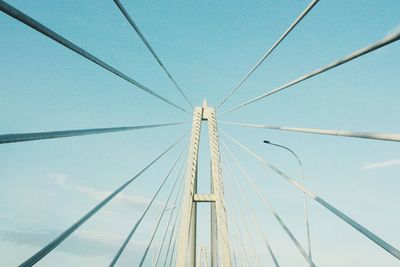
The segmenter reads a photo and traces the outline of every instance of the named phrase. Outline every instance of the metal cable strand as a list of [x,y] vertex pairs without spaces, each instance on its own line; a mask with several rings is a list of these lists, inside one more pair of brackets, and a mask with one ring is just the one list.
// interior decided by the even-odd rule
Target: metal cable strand
[[311,191],[297,182],[285,173],[268,162],[260,156],[255,153],[235,139],[227,134],[223,132],[223,134],[244,150],[255,158],[263,164],[274,171],[280,176],[303,192],[334,214],[347,223],[355,229],[364,235],[379,246],[395,257],[400,260],[400,251],[388,243],[378,236],[371,232],[363,226],[358,223],[343,213]]
[[[237,230],[238,235],[239,233],[239,238],[240,244],[242,248],[243,252],[243,256],[244,256],[248,266],[251,267],[252,265],[250,263],[250,258],[248,254],[248,252],[245,245],[244,246],[244,241],[242,233],[239,226],[238,227],[237,218],[236,216],[232,216],[234,217],[233,224]],[[234,210],[233,208],[232,210]]]
[[150,52],[164,71],[175,86],[180,93],[191,107],[194,108],[193,104],[192,104],[183,91],[174,79],[155,52],[154,50],[146,39],[143,34],[135,23],[132,18],[119,0],[114,0],[114,1],[117,6],[129,23],[134,29],[146,46]]
[[232,244],[232,248],[233,260],[235,267],[236,267],[238,266],[236,256],[236,252],[234,244],[233,246],[233,241],[232,238],[230,244]]
[[131,230],[119,249],[113,258],[110,264],[109,263],[109,267],[113,267],[116,264],[122,253],[131,239],[133,235],[144,218],[153,203],[161,190],[164,186],[169,177],[183,153],[186,149],[183,149],[182,151],[177,158],[173,163],[171,168],[154,195],[153,196],[151,200],[147,205],[145,209],[140,217],[137,221],[133,228]]
[[[162,219],[168,206],[170,200],[177,183],[180,177],[180,172],[179,172],[176,178],[171,190],[169,194],[166,202],[160,215],[155,228],[152,235],[147,247],[142,257],[139,265],[140,267],[143,266],[145,260],[152,243],[159,227]],[[186,147],[182,152],[180,156],[181,156],[186,149]],[[183,164],[182,167],[184,166]]]
[[[235,266],[238,266],[236,258],[236,251],[234,243],[232,237],[235,237],[232,235],[228,234],[228,241],[231,240],[230,243],[231,245],[232,243],[231,249],[232,247],[233,261],[235,264]],[[225,205],[225,210],[227,226],[229,229],[229,222],[227,213],[226,208],[226,206]],[[225,173],[224,171],[223,173],[221,169],[222,177],[224,180],[225,178]],[[222,166],[222,156],[221,158],[221,168]],[[221,188],[226,188],[223,186],[221,186]],[[221,152],[221,154],[220,156],[224,155]],[[225,195],[224,198],[225,200]],[[222,150],[220,151],[222,152]]]
[[[236,198],[234,198],[233,188],[231,187],[229,183],[225,183],[229,186],[226,187],[230,192],[232,204],[235,202],[237,204],[233,204],[237,207],[238,207],[239,213],[239,215],[242,221],[246,231],[249,238],[252,249],[253,250],[256,257],[257,262],[260,267],[262,266],[261,263],[260,259],[255,246],[253,237],[252,236],[249,229],[248,224],[244,216],[244,213],[241,206],[239,202],[232,200]],[[239,220],[236,213],[236,220],[240,221]]]
[[139,88],[157,98],[182,111],[187,112],[186,110],[170,101],[148,88],[142,84],[118,70],[108,64],[75,44],[53,31],[49,28],[30,17],[24,13],[5,2],[0,0],[0,10],[8,15],[32,28],[46,36],[89,60],[107,70]]
[[217,107],[218,108],[219,108],[230,98],[233,93],[238,90],[241,86],[249,77],[263,62],[274,50],[286,37],[297,25],[311,10],[319,1],[320,0],[313,0],[302,12],[290,26],[285,32],[261,58],[252,68],[245,76],[227,95],[221,102]]
[[292,81],[278,87],[266,93],[245,102],[221,113],[221,115],[235,110],[264,98],[306,80],[317,75],[351,61],[357,58],[367,54],[392,43],[400,40],[400,31],[386,37],[379,41],[371,45],[364,48],[358,50],[354,52],[349,55],[320,68],[310,73],[304,75]]
[[56,238],[24,262],[19,267],[26,267],[34,265],[54,249],[68,237],[76,230],[85,222],[95,214],[104,206],[117,195],[122,191],[138,177],[156,162],[163,156],[183,139],[185,135],[181,137],[174,143],[165,150],[137,174],[105,198],[87,213]]
[[232,166],[229,163],[229,161],[225,161],[228,162],[225,164],[234,179],[232,179],[233,183],[235,186],[239,191],[242,198],[246,204],[246,205],[251,212],[254,220],[260,233],[262,234],[264,240],[268,251],[274,263],[275,267],[280,267],[280,266],[272,249],[269,243],[267,236],[262,228],[260,223],[253,208],[248,199],[246,195],[240,186],[238,182],[238,178],[233,170]]
[[167,252],[165,258],[164,262],[164,266],[166,266],[166,265],[168,258],[171,245],[173,235],[175,231],[178,219],[182,204],[184,190],[183,189],[181,195],[180,199],[179,206],[178,208],[175,216],[173,225],[169,239]]
[[177,238],[178,235],[176,233],[174,240],[173,246],[173,250],[172,250],[170,259],[169,264],[168,266],[172,266],[173,257],[175,253],[176,248]]
[[[250,267],[251,267],[250,260],[250,258],[247,252],[247,251],[246,247],[244,243],[244,239],[242,233],[242,232],[238,224],[238,219],[234,208],[232,208],[233,219],[232,223],[235,227],[239,236],[238,241],[240,241],[240,244],[242,248],[242,251],[244,251],[243,255],[247,262],[247,265]],[[233,236],[231,235],[230,235],[231,237]]]
[[218,122],[231,125],[242,126],[254,128],[260,128],[276,130],[298,132],[324,135],[326,135],[360,138],[380,140],[387,141],[391,141],[400,142],[400,134],[392,133],[370,132],[349,131],[335,130],[331,130],[311,128],[302,128],[279,126],[274,126],[257,124],[253,124],[233,122],[224,121],[218,120]]
[[[252,186],[254,190],[257,194],[262,200],[264,204],[270,211],[282,227],[293,242],[305,259],[312,267],[316,267],[316,266],[313,262],[309,257],[309,256],[298,241],[294,236],[287,226],[283,221],[276,211],[269,202],[267,198],[265,196],[259,189],[243,167],[231,151],[221,139],[221,142],[224,147],[227,151],[230,156],[234,161],[239,168],[242,173],[246,178]],[[222,130],[221,132],[225,135],[226,135]]]
[[189,122],[175,122],[171,123],[148,125],[130,126],[122,127],[102,128],[86,129],[70,130],[56,131],[46,132],[26,133],[22,133],[4,134],[0,135],[0,144],[9,143],[29,141],[58,138],[79,136],[88,135],[108,133],[126,131],[136,130],[150,128],[163,127],[183,124],[187,124]]
[[[170,248],[172,239],[174,232],[176,232],[173,244],[172,246],[173,248],[172,250],[170,259],[169,264],[168,266],[172,266],[173,256],[175,252],[176,244],[178,235],[177,232],[177,228],[178,218],[181,211],[184,197],[184,190],[183,188],[182,193],[180,200],[179,207],[176,214],[174,221],[174,224],[172,229],[169,243],[167,252],[164,263],[164,267],[167,266],[166,263],[167,262]],[[184,176],[184,178],[186,173],[189,169],[188,166],[187,164]]]
[[[161,244],[157,253],[155,262],[153,266],[154,267],[156,267],[158,263],[163,246],[171,223],[175,208],[176,208],[177,202],[181,193],[184,183],[184,175],[185,173],[183,172],[182,182],[181,182],[177,191],[175,199],[172,207],[171,208],[170,216],[169,217],[164,233]],[[186,161],[184,161],[179,171],[178,176],[180,176],[182,172],[182,170],[184,166]]]

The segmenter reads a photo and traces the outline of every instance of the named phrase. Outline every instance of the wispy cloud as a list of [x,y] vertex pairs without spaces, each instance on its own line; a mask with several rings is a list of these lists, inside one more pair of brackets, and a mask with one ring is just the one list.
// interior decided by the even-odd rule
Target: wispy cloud
[[56,184],[61,187],[66,189],[70,189],[70,187],[67,183],[67,176],[65,174],[59,173],[49,175],[54,179],[55,184]]
[[[79,185],[75,185],[71,184],[68,180],[68,176],[64,174],[60,173],[56,173],[50,175],[56,185],[64,189],[73,191],[78,192],[91,198],[97,200],[102,200],[112,193],[111,191],[103,191],[99,190],[89,187]],[[146,197],[135,195],[133,196],[121,193],[115,197],[115,202],[126,206],[135,208],[140,209],[144,208],[150,201],[150,199]],[[162,205],[162,202],[156,200],[153,205],[160,206]]]
[[374,169],[379,169],[392,167],[396,166],[400,166],[400,159],[391,159],[393,160],[381,161],[383,162],[370,163],[365,165],[360,169],[363,171],[368,171]]
[[[131,196],[121,193],[115,197],[115,201],[118,203],[129,206],[138,207],[144,207],[148,204],[150,200],[146,197],[140,196]],[[113,192],[109,191],[102,191],[96,190],[92,188],[80,186],[76,186],[74,189],[79,192],[85,195],[97,200],[101,200],[105,198]],[[154,203],[158,205],[160,203]]]

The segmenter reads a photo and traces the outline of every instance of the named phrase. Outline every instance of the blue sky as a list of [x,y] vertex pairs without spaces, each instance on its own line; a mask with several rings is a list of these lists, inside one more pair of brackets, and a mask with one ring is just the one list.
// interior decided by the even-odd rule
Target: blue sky
[[[100,198],[130,178],[183,133],[189,133],[190,125],[101,135],[2,145],[0,156],[2,185],[0,189],[0,266],[14,266],[30,256],[97,203]],[[144,124],[191,120],[190,116],[172,108],[1,12],[0,17],[0,133],[28,132]],[[160,57],[191,100],[198,106],[205,97],[211,106],[217,104],[286,29],[309,2],[303,1],[210,1],[201,3],[194,1],[122,1]],[[399,144],[395,143],[240,128],[221,124],[219,127],[244,143],[295,178],[299,177],[298,165],[288,152],[260,145],[264,138],[291,147],[302,158],[308,187],[396,247],[400,248],[399,181],[400,167]],[[400,132],[399,116],[400,46],[397,42],[263,100],[223,116],[224,120],[286,126],[385,132]],[[343,1],[320,2],[222,109],[229,108],[381,39],[400,27],[400,1]],[[165,97],[184,106],[184,101],[117,9],[112,1],[44,1],[7,1],[14,6]],[[107,264],[182,148],[186,145],[186,140],[127,189],[122,197],[112,202],[37,266],[99,266]],[[398,261],[318,205],[310,201],[311,231],[315,263],[320,266],[398,266]],[[226,141],[263,190],[300,241],[305,245],[301,194],[271,172],[266,171],[232,143]],[[282,266],[307,266],[296,249],[248,186],[241,181],[248,192]],[[169,189],[163,191],[157,203],[121,259],[122,267],[136,262],[142,253]],[[200,162],[202,177],[208,174],[207,144],[203,141]],[[256,235],[257,250],[266,266],[271,263],[261,239]],[[201,231],[206,232],[208,208],[201,207]],[[199,185],[202,190],[207,189],[206,178]],[[207,242],[207,238],[201,238],[199,242]]]

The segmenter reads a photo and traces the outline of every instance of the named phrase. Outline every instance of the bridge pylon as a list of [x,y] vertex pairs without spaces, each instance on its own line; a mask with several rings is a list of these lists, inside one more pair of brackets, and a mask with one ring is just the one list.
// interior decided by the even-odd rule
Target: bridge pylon
[[[176,262],[176,267],[196,266],[196,238],[197,206],[197,202],[208,202],[211,206],[211,267],[221,266],[222,267],[231,267],[231,261],[228,237],[228,231],[226,213],[224,202],[224,191],[222,175],[220,164],[219,144],[216,119],[215,108],[207,106],[207,102],[204,101],[203,106],[194,108],[190,147],[188,157],[188,163],[186,176],[184,196],[182,205],[181,216],[178,239],[178,248]],[[197,189],[198,159],[201,127],[202,121],[207,121],[211,163],[211,190],[210,194],[198,194]]]

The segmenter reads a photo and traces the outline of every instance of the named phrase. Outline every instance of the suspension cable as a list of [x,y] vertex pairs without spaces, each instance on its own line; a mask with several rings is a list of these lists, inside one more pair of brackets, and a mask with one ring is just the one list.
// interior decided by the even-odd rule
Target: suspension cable
[[248,254],[247,248],[246,248],[242,232],[238,224],[238,220],[235,211],[234,213],[234,209],[231,210],[233,210],[232,215],[233,213],[233,219],[232,223],[235,227],[239,236],[238,238],[238,242],[239,241],[243,251],[243,255],[246,261],[248,266],[250,267],[252,266],[250,263],[250,258]]
[[274,50],[286,37],[297,25],[311,10],[318,2],[320,0],[313,0],[302,12],[290,26],[283,34],[273,45],[261,58],[251,69],[242,79],[225,97],[220,103],[216,108],[220,108],[241,86],[249,77],[263,62]]
[[150,128],[163,127],[177,125],[186,124],[189,122],[175,122],[171,123],[148,125],[128,126],[122,127],[100,128],[85,129],[71,130],[55,131],[47,132],[23,133],[4,134],[0,135],[0,144],[9,143],[49,139],[69,137],[98,134],[117,132],[126,131],[136,130]]
[[147,205],[145,209],[142,214],[133,227],[126,238],[117,252],[109,265],[109,267],[114,267],[117,262],[135,232],[147,213],[150,208],[158,195],[164,186],[170,175],[174,169],[177,163],[186,149],[185,147],[173,163],[171,168],[170,169],[162,182],[153,196],[151,200]]
[[[231,238],[233,237],[238,241],[241,243],[239,245],[243,248],[239,251],[245,252],[240,256],[246,260],[249,267],[251,266],[250,263],[250,258],[247,252],[246,247],[244,244],[244,239],[241,231],[239,227],[238,221],[235,211],[234,213],[234,209],[232,209],[233,219],[232,225],[236,228],[237,234],[238,232],[239,237],[235,236],[231,234],[229,235]],[[225,172],[222,173],[224,179],[225,181]],[[221,188],[225,188],[225,187],[221,185],[220,184]],[[221,149],[221,156],[223,155]],[[243,259],[242,258],[240,262],[242,262]],[[226,211],[225,211],[226,213],[228,212]]]
[[[170,235],[168,244],[168,248],[165,256],[164,263],[164,267],[166,267],[171,246],[171,243],[174,236],[174,241],[172,245],[173,249],[172,250],[170,259],[169,264],[168,266],[172,266],[173,254],[174,256],[177,239],[177,230],[178,230],[177,226],[179,222],[178,223],[178,218],[182,208],[182,206],[184,195],[184,190],[183,188],[182,193],[179,202],[178,208],[176,213],[175,216],[173,226]],[[188,171],[188,167],[187,165],[184,174],[184,178],[185,176],[187,171]],[[185,181],[182,182],[185,183]]]
[[34,265],[54,249],[68,237],[76,230],[85,222],[95,214],[111,200],[122,191],[137,178],[150,167],[162,157],[183,139],[185,135],[181,137],[174,143],[165,150],[137,174],[105,198],[87,213],[56,238],[24,262],[19,267],[28,267]]
[[[182,208],[182,202],[184,195],[184,189],[182,189],[181,198],[180,196],[178,207],[175,214],[174,223],[173,222],[171,233],[169,237],[167,253],[166,253],[164,261],[164,267],[167,266],[168,256],[171,248],[172,238],[175,232],[176,227],[178,222],[178,218]],[[187,166],[186,166],[184,174],[185,175],[187,170]],[[176,235],[175,237],[175,241],[173,246],[175,246],[176,239]],[[171,262],[170,265],[168,266],[171,266]]]
[[[170,200],[177,183],[180,177],[180,171],[176,178],[171,190],[168,196],[167,200],[159,217],[152,235],[150,240],[142,257],[139,266],[142,267],[143,265],[149,250],[151,246],[158,229],[160,225],[162,219],[168,206]],[[184,166],[182,163],[182,167]],[[184,180],[183,177],[182,180]]]
[[247,207],[251,212],[254,220],[260,233],[261,233],[265,242],[265,244],[270,255],[274,263],[275,267],[280,267],[280,266],[272,249],[270,245],[266,234],[264,230],[263,230],[254,210],[248,199],[246,195],[240,186],[238,182],[238,178],[229,162],[230,161],[224,161],[226,162],[225,166],[227,166],[227,168],[233,179],[230,179],[234,182],[233,183],[238,190]]
[[400,251],[385,241],[381,238],[370,231],[343,213],[327,202],[321,198],[316,194],[312,192],[293,179],[285,173],[255,153],[235,139],[227,134],[223,132],[223,134],[244,150],[255,158],[259,161],[264,165],[271,169],[275,172],[280,176],[303,192],[334,214],[371,240],[372,241],[379,246],[395,257],[400,260]]
[[[315,265],[301,245],[287,226],[280,217],[267,199],[265,195],[259,189],[252,179],[240,163],[231,151],[221,139],[221,142],[223,146],[227,151],[230,156],[234,161],[239,168],[242,173],[252,186],[254,190],[257,194],[262,200],[264,204],[269,210],[279,223],[293,242],[305,259],[310,265],[311,266],[315,267]],[[225,135],[226,135],[222,130],[221,132]]]
[[[236,253],[235,244],[237,242],[233,242],[233,235],[228,234],[228,238],[226,242],[228,245],[228,243],[231,244],[232,252],[231,257],[233,256],[233,262],[231,258],[231,261],[235,264],[236,267],[238,266]],[[222,168],[223,164],[222,163],[222,150],[220,150],[220,159],[221,163],[220,170],[222,179],[219,181],[224,180],[225,180],[225,173]],[[225,209],[226,219],[227,227],[229,228],[227,212],[226,207]],[[223,184],[221,183],[220,186],[221,188],[225,188]],[[226,197],[224,196],[223,196],[224,198]],[[238,256],[240,256],[239,253]],[[215,223],[214,221],[213,223]]]
[[[181,182],[177,191],[175,199],[171,208],[170,216],[169,217],[163,236],[161,244],[157,253],[155,262],[154,263],[153,267],[156,267],[158,263],[163,247],[172,219],[178,200],[181,195],[181,192],[183,195],[183,189],[182,191],[185,179],[184,181],[184,175],[185,173],[183,172],[182,182]],[[178,176],[180,176],[182,172],[182,170],[184,166],[186,161],[184,161],[179,171]]]
[[165,66],[157,55],[152,47],[138,27],[122,4],[119,0],[114,0],[114,1],[117,6],[129,23],[134,29],[148,49],[153,56],[164,71],[172,82],[176,88],[185,99],[189,105],[193,108],[194,108],[193,104],[192,104],[183,91],[169,72]]
[[237,200],[233,197],[234,195],[233,188],[231,187],[229,183],[224,183],[228,185],[227,187],[230,192],[231,199],[231,203],[237,207],[238,207],[239,212],[239,216],[238,218],[236,211],[235,213],[235,209],[232,209],[235,214],[235,221],[236,219],[238,223],[240,219],[237,219],[240,217],[242,221],[248,237],[249,237],[250,243],[253,251],[256,257],[257,262],[260,267],[262,266],[261,263],[260,259],[255,246],[253,237],[252,236],[249,229],[248,224],[248,223],[245,218],[244,213],[241,206],[239,202],[233,200],[233,199]]
[[234,244],[233,246],[233,241],[231,237],[230,240],[231,240],[230,242],[232,245],[232,250],[233,258],[234,266],[236,267],[238,266],[236,256],[236,250]]
[[[168,265],[166,265],[168,258],[168,257],[170,250],[173,234],[174,234],[176,227],[179,215],[182,205],[182,201],[184,194],[182,189],[182,192],[179,203],[179,208],[178,206],[177,211],[175,215],[174,221],[171,232],[169,239],[167,252],[165,258],[164,263],[164,267]],[[185,171],[184,174],[185,176]],[[174,245],[175,247],[175,242]],[[170,265],[171,267],[171,264]]]
[[168,266],[172,266],[173,257],[175,253],[176,249],[177,238],[178,234],[176,232],[173,245],[173,250],[172,250],[170,259],[169,264]]
[[118,70],[108,64],[72,42],[58,34],[49,28],[32,18],[26,14],[7,3],[1,0],[0,1],[0,10],[8,15],[32,28],[69,49],[82,56],[103,68],[132,84],[144,91],[178,109],[182,111],[187,112],[186,110],[158,94],[137,81]]
[[349,131],[337,130],[331,130],[311,128],[302,128],[279,126],[264,125],[258,124],[253,124],[233,122],[223,121],[219,120],[218,122],[231,125],[242,126],[254,128],[260,128],[276,130],[298,132],[315,134],[336,136],[349,137],[369,139],[400,142],[400,134],[392,133],[370,132]]
[[351,61],[357,58],[367,54],[376,50],[399,40],[400,40],[400,31],[386,37],[379,41],[371,45],[364,48],[358,50],[354,52],[349,55],[320,68],[310,73],[304,75],[292,81],[278,87],[270,91],[259,96],[249,100],[239,105],[220,113],[221,115],[238,109],[242,107],[252,103],[283,90],[317,75]]

